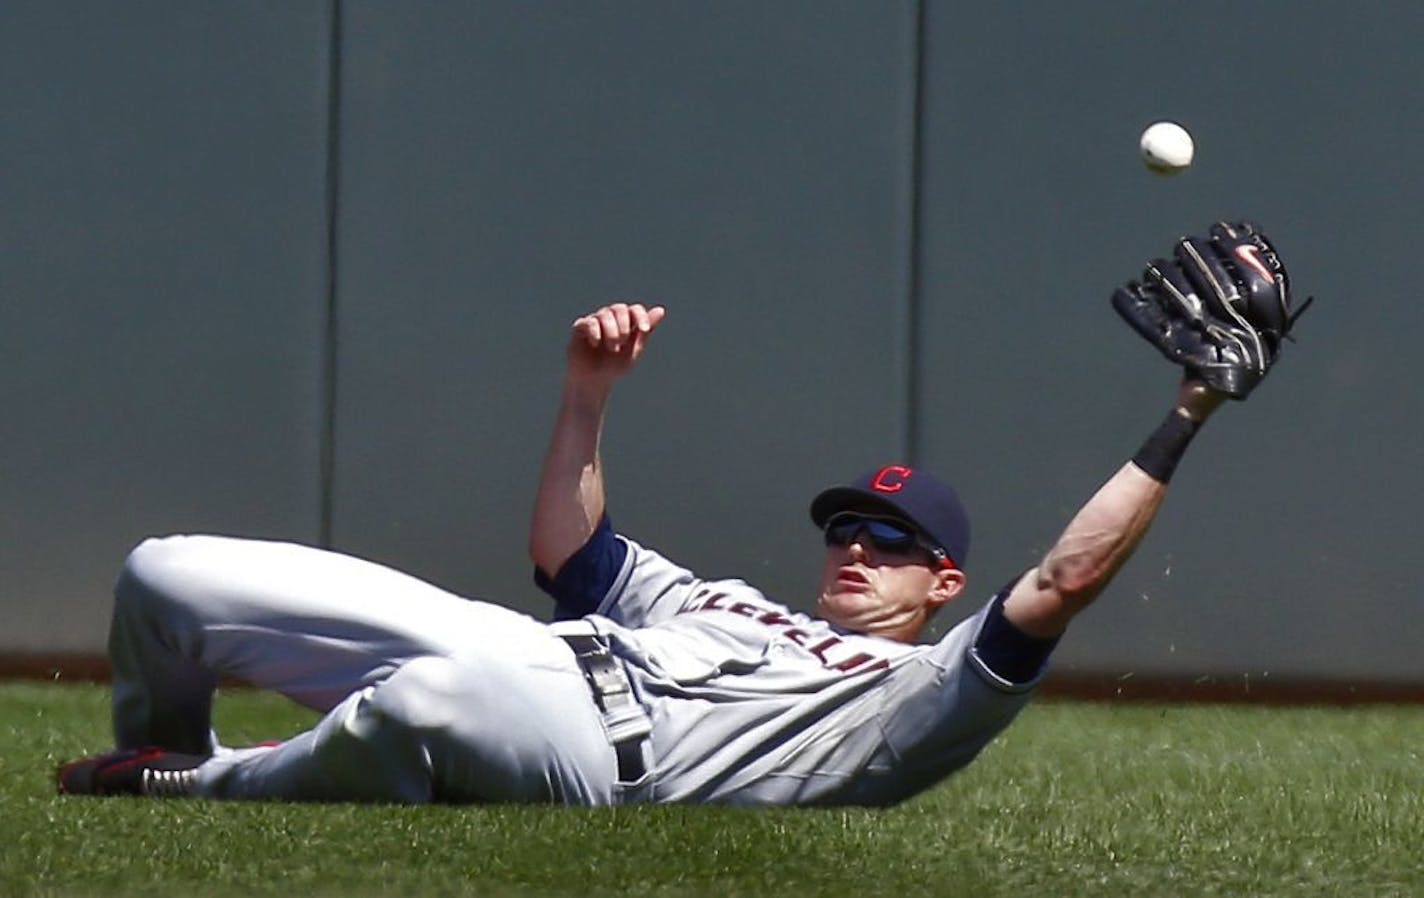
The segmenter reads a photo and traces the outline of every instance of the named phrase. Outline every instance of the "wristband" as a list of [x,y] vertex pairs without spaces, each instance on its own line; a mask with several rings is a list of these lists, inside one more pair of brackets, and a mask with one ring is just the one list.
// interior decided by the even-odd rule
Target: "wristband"
[[1174,409],[1147,439],[1132,460],[1142,470],[1149,476],[1163,484],[1167,484],[1189,445],[1202,423],[1192,419]]

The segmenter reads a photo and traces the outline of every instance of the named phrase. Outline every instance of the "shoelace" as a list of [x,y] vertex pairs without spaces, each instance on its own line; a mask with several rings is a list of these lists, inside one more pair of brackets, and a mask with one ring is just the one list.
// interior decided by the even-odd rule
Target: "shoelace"
[[192,795],[197,782],[197,769],[168,770],[144,769],[143,774],[143,794],[152,797],[179,797]]

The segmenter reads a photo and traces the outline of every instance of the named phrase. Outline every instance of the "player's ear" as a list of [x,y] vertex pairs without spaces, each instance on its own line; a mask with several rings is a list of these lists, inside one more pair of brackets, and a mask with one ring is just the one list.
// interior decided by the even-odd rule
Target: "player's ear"
[[943,568],[935,571],[935,582],[930,592],[929,601],[932,608],[939,608],[949,603],[964,590],[966,582],[966,575],[960,570],[956,568]]

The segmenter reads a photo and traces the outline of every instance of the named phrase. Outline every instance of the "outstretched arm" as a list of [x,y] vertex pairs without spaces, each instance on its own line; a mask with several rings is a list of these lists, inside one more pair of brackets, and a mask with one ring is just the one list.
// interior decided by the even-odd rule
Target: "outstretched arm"
[[1004,602],[1004,617],[1029,636],[1054,637],[1064,632],[1072,618],[1092,602],[1131,555],[1153,521],[1165,497],[1168,478],[1195,431],[1226,398],[1199,381],[1188,378],[1181,386],[1172,412],[1135,458],[1116,472],[1079,511],[1039,565],[1023,575]]
[[606,404],[615,382],[634,366],[643,353],[648,337],[666,315],[663,307],[616,303],[599,309],[574,321],[567,351],[567,365],[561,403],[538,487],[529,538],[529,553],[536,566],[549,577],[555,576],[566,560],[587,542],[604,513],[605,505],[599,446]]
[[1024,634],[1052,639],[1063,632],[1072,618],[1094,600],[1141,541],[1161,505],[1171,473],[1196,430],[1227,397],[1244,400],[1275,364],[1282,346],[1309,301],[1295,308],[1284,263],[1271,240],[1253,222],[1219,222],[1211,226],[1209,236],[1178,239],[1171,259],[1152,259],[1142,277],[1114,291],[1112,306],[1147,341],[1186,372],[1173,411],[1132,460],[1106,482],[1073,519],[1046,557],[1014,586],[1003,605],[1004,617]]

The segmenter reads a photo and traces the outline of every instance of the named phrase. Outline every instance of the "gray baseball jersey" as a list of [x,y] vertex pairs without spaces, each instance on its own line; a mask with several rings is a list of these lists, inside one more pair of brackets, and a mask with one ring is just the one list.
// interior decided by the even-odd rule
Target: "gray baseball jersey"
[[651,717],[652,775],[644,796],[647,800],[759,804],[889,804],[920,791],[971,760],[1023,708],[1033,685],[1008,683],[982,662],[973,644],[990,605],[956,626],[934,645],[914,645],[850,632],[771,600],[742,580],[703,580],[654,551],[620,536],[628,551],[619,572],[591,620],[611,638],[613,652],[626,662],[637,690]]

